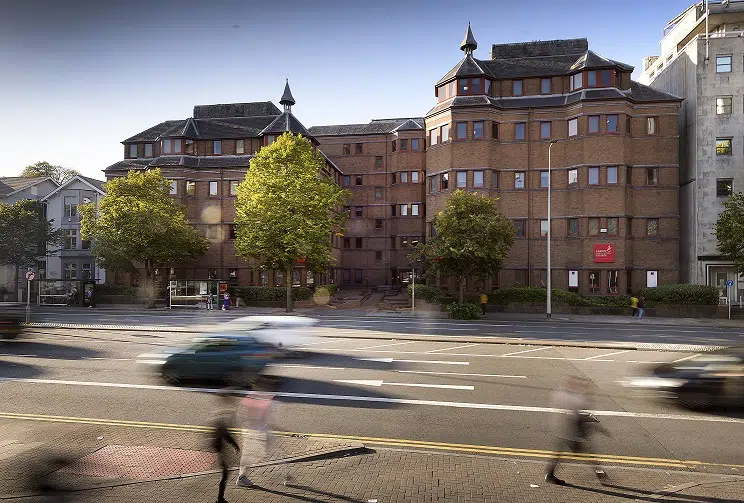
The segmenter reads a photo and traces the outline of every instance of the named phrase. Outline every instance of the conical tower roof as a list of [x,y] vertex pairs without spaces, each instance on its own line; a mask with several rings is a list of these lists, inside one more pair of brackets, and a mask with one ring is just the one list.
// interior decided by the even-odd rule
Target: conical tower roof
[[477,43],[473,35],[470,24],[469,22],[468,25],[465,37],[461,45],[460,49],[467,54],[471,54],[477,47]]
[[288,79],[287,78],[284,91],[282,96],[279,102],[281,105],[290,106],[294,105],[296,103],[293,97],[288,83]]

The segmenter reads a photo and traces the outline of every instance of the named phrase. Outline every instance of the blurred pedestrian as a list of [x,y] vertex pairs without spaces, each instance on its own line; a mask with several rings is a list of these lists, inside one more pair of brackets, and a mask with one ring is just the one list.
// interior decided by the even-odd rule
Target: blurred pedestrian
[[642,295],[638,300],[638,316],[639,320],[641,320],[645,314],[646,307],[645,304],[645,299]]
[[631,296],[632,317],[635,317],[637,313],[638,309],[638,304],[639,300],[636,296]]
[[482,313],[485,317],[486,311],[486,306],[488,301],[488,297],[485,292],[484,292],[480,294],[480,304]]
[[228,503],[224,496],[228,477],[228,468],[229,458],[228,447],[232,446],[235,451],[239,452],[240,448],[230,431],[232,424],[232,418],[233,414],[229,408],[231,398],[227,395],[220,395],[221,406],[213,423],[212,436],[212,447],[217,454],[221,470],[221,479],[219,485],[219,489],[217,503]]
[[213,310],[214,308],[214,295],[212,291],[210,290],[207,297],[207,310]]
[[230,296],[229,292],[225,291],[223,299],[223,303],[222,310],[228,310],[230,306]]
[[[553,395],[553,406],[563,410],[563,414],[558,418],[556,455],[549,464],[545,478],[546,482],[565,486],[565,480],[558,478],[555,473],[565,448],[574,453],[582,453],[587,451],[587,442],[592,429],[597,429],[609,436],[609,431],[600,426],[596,417],[586,412],[588,405],[588,399],[587,394],[590,383],[585,379],[577,377],[570,377],[564,388]],[[606,479],[606,473],[593,461],[595,473],[598,479],[602,480]]]

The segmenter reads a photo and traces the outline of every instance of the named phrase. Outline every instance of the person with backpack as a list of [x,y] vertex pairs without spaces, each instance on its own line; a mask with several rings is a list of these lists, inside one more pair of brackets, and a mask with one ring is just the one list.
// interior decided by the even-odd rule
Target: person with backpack
[[641,320],[645,314],[646,308],[645,303],[645,299],[643,296],[638,299],[638,319]]

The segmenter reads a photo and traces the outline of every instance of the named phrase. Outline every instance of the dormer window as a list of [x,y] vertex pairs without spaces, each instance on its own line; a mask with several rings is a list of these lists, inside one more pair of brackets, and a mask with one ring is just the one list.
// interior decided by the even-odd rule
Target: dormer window
[[570,90],[573,91],[579,89],[583,87],[583,75],[582,73],[578,73],[573,75],[570,77]]
[[222,153],[222,148],[221,140],[214,140],[213,143],[213,154],[216,155],[221,155]]
[[132,158],[137,158],[138,154],[138,148],[137,144],[130,144],[129,147],[129,157]]
[[469,84],[468,79],[459,79],[458,82],[458,94],[466,94],[468,93],[470,88],[468,84]]
[[512,84],[513,89],[512,92],[513,96],[522,96],[523,94],[523,81],[521,80],[514,80]]
[[471,79],[471,93],[476,94],[480,94],[481,92],[481,79]]
[[162,152],[165,154],[174,154],[182,152],[182,143],[181,139],[164,139],[162,142]]
[[144,147],[144,154],[145,158],[151,158],[153,155],[153,146],[151,143],[147,143]]
[[570,87],[572,91],[586,87],[586,88],[597,87],[608,87],[613,85],[613,81],[615,74],[614,70],[607,69],[605,70],[590,70],[572,75],[570,79],[571,86]]

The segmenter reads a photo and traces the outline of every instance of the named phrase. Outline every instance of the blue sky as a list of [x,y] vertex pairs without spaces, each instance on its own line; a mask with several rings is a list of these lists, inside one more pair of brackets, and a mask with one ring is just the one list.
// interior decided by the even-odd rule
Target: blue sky
[[0,177],[18,174],[24,166],[42,160],[80,170],[84,174],[103,179],[102,169],[124,157],[120,141],[163,120],[190,117],[195,104],[279,100],[287,76],[297,103],[293,110],[305,126],[365,122],[373,118],[421,116],[434,104],[433,84],[463,57],[458,48],[469,20],[479,45],[476,57],[487,60],[490,44],[579,37],[588,37],[591,50],[639,68],[645,55],[656,54],[664,25],[692,3],[688,0],[603,2],[587,1],[458,2],[426,1],[286,1],[274,2],[215,0],[209,2],[188,0],[139,2],[115,0],[10,0],[4,3],[0,20],[0,137],[5,161],[0,166]]

